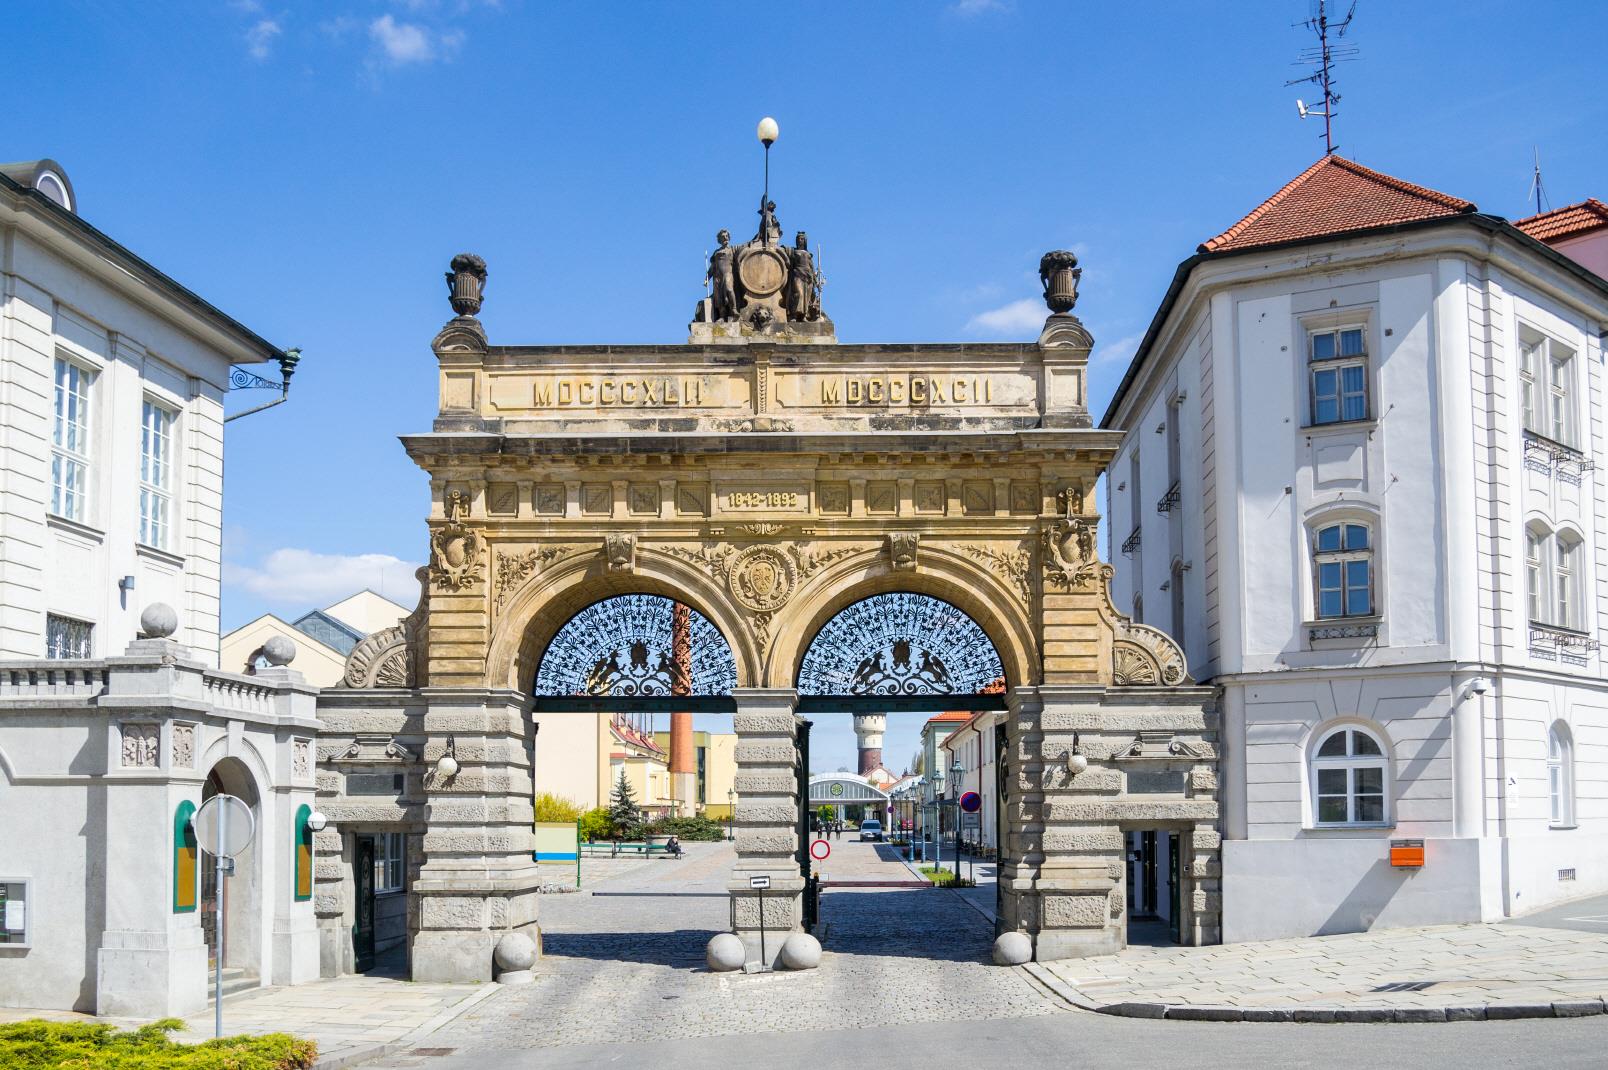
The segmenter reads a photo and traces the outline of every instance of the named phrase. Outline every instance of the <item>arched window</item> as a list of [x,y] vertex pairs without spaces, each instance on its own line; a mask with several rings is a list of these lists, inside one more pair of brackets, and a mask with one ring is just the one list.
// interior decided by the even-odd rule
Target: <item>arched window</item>
[[1342,725],[1325,734],[1312,752],[1311,767],[1312,810],[1315,825],[1323,826],[1387,824],[1388,759],[1380,739],[1370,731],[1355,725]]
[[1552,531],[1539,520],[1526,526],[1526,559],[1525,563],[1527,606],[1530,622],[1579,631],[1586,627],[1581,595],[1584,558],[1581,539],[1574,532],[1566,530]]
[[1549,824],[1554,827],[1573,827],[1575,823],[1573,749],[1572,735],[1567,725],[1561,721],[1554,723],[1549,733],[1549,743],[1547,767],[1550,805]]
[[1350,520],[1321,525],[1314,530],[1312,541],[1316,616],[1321,619],[1374,615],[1373,575],[1373,544],[1370,527],[1364,523]]

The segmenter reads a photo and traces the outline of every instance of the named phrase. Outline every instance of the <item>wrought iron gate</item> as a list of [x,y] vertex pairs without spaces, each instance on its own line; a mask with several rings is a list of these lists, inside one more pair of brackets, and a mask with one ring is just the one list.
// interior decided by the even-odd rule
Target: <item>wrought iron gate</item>
[[797,781],[798,819],[796,855],[805,884],[802,905],[802,924],[806,932],[812,932],[818,919],[819,905],[819,882],[811,873],[810,838],[810,804],[809,800],[810,740],[811,721],[800,718],[797,723],[795,742],[797,757]]

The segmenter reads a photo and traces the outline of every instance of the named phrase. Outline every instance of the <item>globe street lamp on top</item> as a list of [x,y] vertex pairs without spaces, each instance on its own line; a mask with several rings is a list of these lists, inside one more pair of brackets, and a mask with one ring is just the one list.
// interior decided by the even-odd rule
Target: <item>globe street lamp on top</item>
[[768,116],[761,119],[757,125],[756,134],[758,138],[767,148],[779,138],[779,128],[777,122],[772,118]]

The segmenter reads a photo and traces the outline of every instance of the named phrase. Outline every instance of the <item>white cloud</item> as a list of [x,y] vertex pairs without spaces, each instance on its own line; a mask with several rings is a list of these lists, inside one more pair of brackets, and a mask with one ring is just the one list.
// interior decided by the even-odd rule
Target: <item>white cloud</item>
[[1031,334],[1035,336],[1043,328],[1044,322],[1049,314],[1042,300],[1023,299],[974,315],[965,327],[971,333],[1001,336]]
[[264,61],[269,57],[274,39],[282,33],[282,27],[273,19],[263,18],[253,25],[246,34],[248,52],[255,60]]
[[1126,366],[1135,354],[1144,337],[1144,332],[1124,336],[1108,343],[1101,343],[1097,336],[1095,347],[1091,354],[1091,364],[1110,364]]
[[464,34],[458,30],[435,32],[421,25],[397,21],[392,15],[385,14],[372,21],[369,27],[370,36],[388,62],[397,66],[415,63],[427,63],[450,57],[463,44]]
[[224,582],[268,601],[302,610],[327,606],[367,587],[405,607],[416,605],[420,588],[414,576],[418,563],[405,561],[387,554],[326,554],[298,548],[279,548],[268,553],[257,565],[224,563]]

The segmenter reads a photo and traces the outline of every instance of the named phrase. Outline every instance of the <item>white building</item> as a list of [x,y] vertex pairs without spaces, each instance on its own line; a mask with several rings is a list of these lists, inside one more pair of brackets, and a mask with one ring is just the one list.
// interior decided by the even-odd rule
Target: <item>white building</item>
[[[319,940],[314,908],[310,817],[315,794],[315,691],[284,664],[295,652],[282,643],[256,678],[217,671],[224,399],[234,365],[294,360],[80,219],[72,185],[56,163],[0,166],[0,712],[0,1006],[56,1008],[141,1017],[191,1014],[205,1006],[209,961],[221,957],[235,985],[290,984],[319,976]],[[252,811],[256,833],[222,896],[192,826],[196,809],[218,792],[238,796]]]
[[72,186],[60,166],[49,161],[0,166],[0,434],[0,658],[117,656],[136,634],[140,608],[156,601],[179,610],[179,640],[207,665],[215,666],[219,627],[224,400],[232,367],[278,360],[281,351],[80,219]]
[[[1603,425],[1603,328],[1608,325],[1608,281],[1476,206],[1327,156],[1182,264],[1101,425],[1127,432],[1106,481],[1117,607],[1176,636],[1196,678],[1223,686],[1223,938],[1236,940],[1499,918],[1608,888],[1608,694],[1600,642],[1608,626],[1608,429]],[[1422,839],[1423,868],[1392,865],[1390,844]]]
[[264,614],[222,636],[219,643],[219,664],[224,670],[251,674],[268,664],[263,652],[264,645],[276,635],[292,641],[298,647],[297,668],[309,683],[319,688],[336,686],[342,681],[347,658],[358,643],[368,636],[400,624],[410,610],[366,588],[325,608],[311,610],[288,622],[272,613]]

